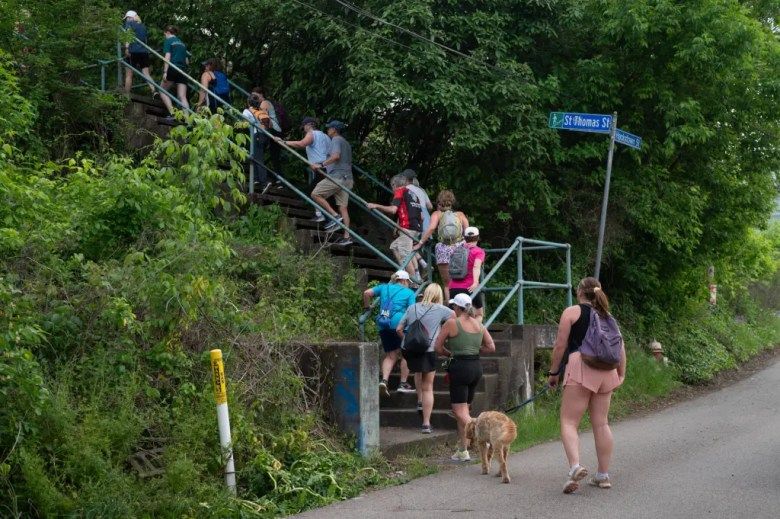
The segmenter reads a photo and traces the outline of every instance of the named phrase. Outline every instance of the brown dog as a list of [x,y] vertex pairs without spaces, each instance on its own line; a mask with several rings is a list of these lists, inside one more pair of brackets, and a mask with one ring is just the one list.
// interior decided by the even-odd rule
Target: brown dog
[[498,455],[500,466],[499,471],[495,476],[502,476],[502,483],[510,483],[510,478],[507,467],[507,459],[510,447],[517,435],[516,424],[506,415],[497,411],[484,411],[476,419],[472,419],[466,426],[466,435],[469,440],[477,445],[480,451],[482,463],[482,474],[488,474],[492,458],[494,450]]

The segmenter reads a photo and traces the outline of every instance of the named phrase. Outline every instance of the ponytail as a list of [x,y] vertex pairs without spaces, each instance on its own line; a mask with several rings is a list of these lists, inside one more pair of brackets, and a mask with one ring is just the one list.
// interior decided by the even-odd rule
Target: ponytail
[[578,287],[578,291],[581,291],[585,298],[602,317],[609,315],[609,301],[607,295],[603,290],[599,281],[596,278],[588,277],[581,280]]

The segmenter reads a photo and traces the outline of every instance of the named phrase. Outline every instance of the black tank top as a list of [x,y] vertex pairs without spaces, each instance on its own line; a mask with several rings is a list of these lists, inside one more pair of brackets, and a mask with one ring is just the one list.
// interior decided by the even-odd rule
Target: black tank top
[[576,352],[579,348],[584,338],[588,328],[590,318],[591,306],[587,304],[579,304],[581,311],[581,315],[576,322],[572,325],[568,341],[567,355]]

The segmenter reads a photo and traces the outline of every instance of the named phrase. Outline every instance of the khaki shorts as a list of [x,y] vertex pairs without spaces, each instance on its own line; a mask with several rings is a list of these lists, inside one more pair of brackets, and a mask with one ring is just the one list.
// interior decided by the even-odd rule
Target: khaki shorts
[[[344,207],[348,205],[349,197],[348,193],[345,191],[338,185],[329,179],[325,178],[317,183],[312,193],[312,195],[322,196],[324,198],[334,197],[337,206]],[[353,178],[346,180],[342,178],[333,177],[341,184],[351,190],[354,184]]]
[[[406,232],[402,234],[399,230],[399,236],[390,244],[390,249],[394,254],[398,263],[402,263],[412,252],[414,243],[413,239],[407,235],[407,233],[415,238],[418,238],[420,233],[415,231],[406,230]],[[417,264],[416,259],[413,258],[409,264],[413,265],[415,269]]]

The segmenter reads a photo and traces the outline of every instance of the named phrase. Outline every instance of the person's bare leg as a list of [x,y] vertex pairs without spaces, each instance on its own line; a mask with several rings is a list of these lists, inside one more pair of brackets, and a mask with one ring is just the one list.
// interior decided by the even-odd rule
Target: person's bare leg
[[382,380],[388,380],[388,379],[393,367],[398,359],[400,349],[397,349],[386,354],[382,362]]
[[444,294],[444,304],[447,305],[450,299],[449,290],[448,286],[450,281],[449,270],[449,264],[437,264],[438,271],[440,276]]
[[408,382],[408,378],[410,373],[406,359],[401,356],[400,369],[400,383],[404,383]]
[[[350,225],[350,219],[348,211],[348,206],[338,206],[339,210],[341,216],[343,221],[343,225],[348,229]],[[350,234],[345,229],[344,236],[345,238],[349,238]]]
[[312,193],[312,197],[315,202],[319,205],[328,213],[333,216],[337,216],[338,214],[332,207],[326,199],[320,195],[317,195]]
[[434,401],[433,385],[436,372],[432,371],[427,373],[421,374],[421,380],[420,382],[422,394],[423,418],[423,425],[430,425],[430,420],[432,412]]
[[189,109],[189,103],[187,97],[187,84],[180,83],[176,85],[178,97],[182,104],[185,109]]
[[125,93],[129,94],[130,93],[132,89],[133,77],[133,72],[129,67],[125,67],[125,82],[124,87]]
[[570,384],[564,387],[560,413],[561,431],[561,438],[568,462],[570,467],[579,464],[579,446],[578,427],[584,413],[588,406],[592,392],[580,385],[576,384]]
[[168,90],[172,84],[170,81],[165,80],[161,82],[161,86],[163,90],[160,94],[161,99],[163,103],[168,111],[170,115],[173,115],[173,105]]
[[148,81],[148,86],[150,90],[150,91],[153,95],[155,91],[155,87],[152,83],[153,80],[150,71],[150,67],[146,67],[142,69],[142,72],[144,76]]
[[461,449],[467,449],[469,447],[465,429],[467,424],[471,419],[469,411],[469,404],[465,403],[459,404],[452,404],[452,410],[456,417],[459,443]]
[[613,451],[614,442],[612,433],[608,423],[608,415],[612,393],[604,394],[593,394],[590,400],[589,409],[589,413],[593,431],[598,463],[598,472],[604,474],[608,473],[610,463]]

